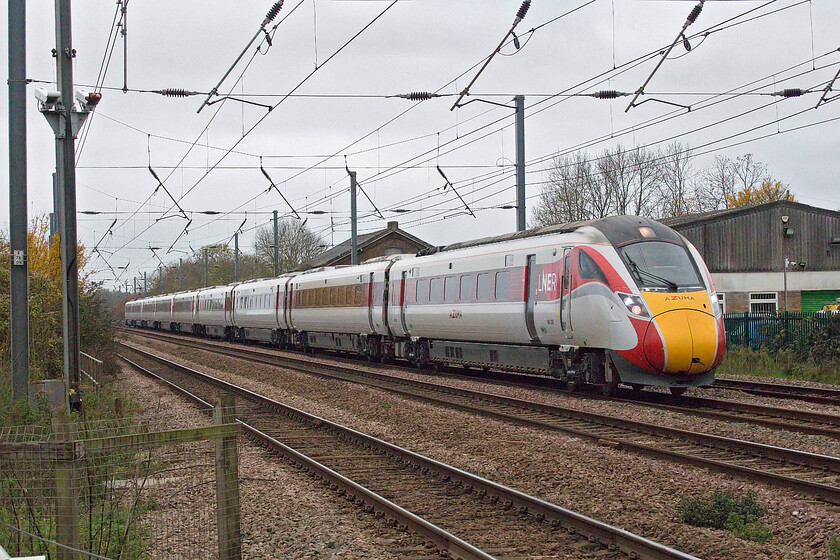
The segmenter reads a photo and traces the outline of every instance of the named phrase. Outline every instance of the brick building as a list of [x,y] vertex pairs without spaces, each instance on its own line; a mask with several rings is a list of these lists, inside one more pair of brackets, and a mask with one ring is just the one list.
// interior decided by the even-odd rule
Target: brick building
[[[384,229],[357,236],[358,257],[360,263],[375,257],[402,253],[413,254],[423,249],[430,249],[432,245],[400,229],[397,221],[389,221]],[[348,239],[336,245],[310,261],[301,265],[301,270],[327,266],[350,265],[351,241]]]
[[709,268],[725,313],[800,311],[814,312],[827,303],[835,303],[840,296],[840,212],[814,207],[796,202],[778,201],[770,203],[671,218],[661,221],[689,239],[701,253]]

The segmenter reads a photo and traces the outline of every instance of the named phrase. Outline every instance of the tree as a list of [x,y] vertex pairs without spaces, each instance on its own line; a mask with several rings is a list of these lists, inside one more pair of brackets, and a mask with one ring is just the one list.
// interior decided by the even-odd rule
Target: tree
[[769,177],[765,177],[762,181],[760,186],[756,187],[746,187],[727,197],[727,206],[732,208],[765,203],[783,200],[786,201],[796,201],[794,195],[790,193],[788,186]]
[[660,186],[660,216],[665,217],[682,216],[690,213],[695,209],[697,200],[695,196],[696,190],[693,183],[693,152],[691,148],[680,143],[675,142],[666,146],[660,157],[661,161],[660,172],[661,181]]
[[[292,219],[283,219],[278,224],[278,246],[279,272],[283,273],[291,271],[322,253],[324,243],[321,238],[306,226],[306,222]],[[257,260],[264,266],[269,267],[273,275],[274,249],[274,239],[273,226],[267,226],[256,230],[254,245]]]
[[[33,379],[61,377],[63,369],[62,302],[62,271],[58,236],[54,237],[50,246],[48,217],[42,214],[31,221],[27,237],[27,256],[29,291],[29,315],[30,369]],[[83,350],[104,356],[113,344],[113,320],[109,310],[101,304],[98,284],[90,281],[84,269],[90,263],[81,244],[78,248],[77,259],[79,266],[79,319],[80,341]],[[5,232],[0,232],[0,254],[5,256],[0,271],[0,373],[9,371],[6,363],[9,355],[9,310],[10,306],[9,269],[9,241]],[[3,379],[0,384],[7,384]]]
[[748,153],[737,157],[733,160],[726,156],[717,156],[712,165],[702,176],[706,184],[702,189],[705,200],[703,205],[706,210],[714,210],[722,207],[731,208],[730,201],[735,200],[737,192],[755,192],[759,187],[763,178],[768,176],[766,165],[754,160],[753,155]]
[[574,154],[558,155],[552,159],[552,164],[548,171],[549,183],[543,187],[538,204],[534,209],[534,225],[539,226],[590,219],[592,214],[590,201],[588,197],[590,190],[587,184],[592,178],[591,165],[584,152],[578,152]]
[[534,210],[534,226],[600,218],[616,214],[655,216],[658,202],[661,198],[660,188],[661,178],[659,155],[641,146],[629,150],[619,146],[606,150],[594,160],[582,151],[571,154],[555,156],[548,171],[549,182],[542,190],[540,200]]

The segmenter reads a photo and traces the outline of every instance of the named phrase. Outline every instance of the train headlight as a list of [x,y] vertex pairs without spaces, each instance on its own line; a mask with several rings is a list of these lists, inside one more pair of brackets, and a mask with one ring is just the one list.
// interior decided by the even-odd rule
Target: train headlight
[[710,292],[710,298],[711,308],[714,316],[717,317],[721,315],[721,309],[719,300],[717,294],[714,292]]
[[630,294],[615,292],[631,314],[640,317],[648,317],[650,316],[646,306],[641,296]]

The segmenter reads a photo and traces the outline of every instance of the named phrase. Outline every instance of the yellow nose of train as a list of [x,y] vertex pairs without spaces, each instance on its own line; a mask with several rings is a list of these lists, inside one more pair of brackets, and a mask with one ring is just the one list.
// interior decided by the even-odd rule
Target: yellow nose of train
[[706,291],[676,293],[642,292],[653,318],[648,325],[644,338],[644,354],[651,366],[657,370],[668,373],[699,374],[707,371],[714,366],[718,349],[718,325]]

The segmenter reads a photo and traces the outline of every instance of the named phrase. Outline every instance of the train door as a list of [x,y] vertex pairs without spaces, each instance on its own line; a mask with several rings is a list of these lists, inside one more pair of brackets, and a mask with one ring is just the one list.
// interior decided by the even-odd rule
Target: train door
[[399,298],[400,312],[400,316],[401,326],[404,334],[408,335],[408,330],[406,322],[406,279],[407,271],[402,271],[401,278],[401,284]]
[[373,316],[374,310],[374,296],[373,292],[374,288],[374,274],[375,273],[371,272],[368,279],[367,294],[368,319],[369,323],[370,331],[375,332]]
[[560,318],[561,328],[566,338],[572,338],[571,308],[572,304],[571,293],[572,268],[571,265],[571,252],[572,248],[567,247],[562,250],[564,255],[563,262],[563,273],[561,285]]
[[526,325],[530,336],[532,340],[538,340],[537,332],[535,327],[534,316],[538,283],[538,276],[535,255],[527,255],[526,278]]

